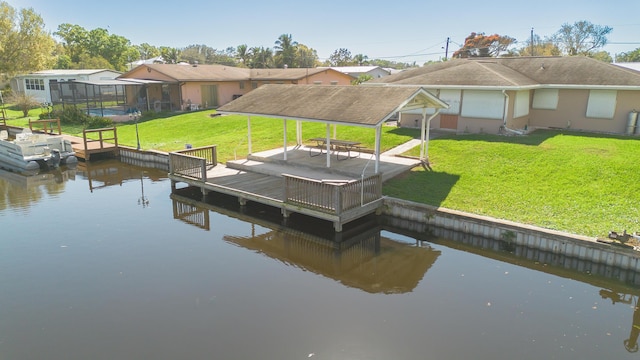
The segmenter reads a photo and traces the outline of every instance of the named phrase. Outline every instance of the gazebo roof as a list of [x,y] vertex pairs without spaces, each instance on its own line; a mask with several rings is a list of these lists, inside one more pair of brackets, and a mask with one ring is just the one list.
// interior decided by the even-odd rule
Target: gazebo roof
[[400,110],[409,110],[423,108],[448,108],[448,105],[421,87],[369,86],[334,86],[266,84],[217,109],[219,113],[252,115],[320,122],[338,123],[355,126],[374,127],[379,125]]

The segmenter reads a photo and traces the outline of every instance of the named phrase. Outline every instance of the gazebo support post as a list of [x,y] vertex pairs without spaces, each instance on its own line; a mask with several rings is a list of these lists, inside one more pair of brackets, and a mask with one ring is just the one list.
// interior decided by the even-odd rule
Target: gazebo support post
[[283,160],[286,161],[287,159],[287,120],[285,117],[283,120],[284,133],[283,136],[284,145]]
[[248,128],[248,154],[251,155],[252,153],[252,147],[251,130],[251,117],[249,114],[247,122]]

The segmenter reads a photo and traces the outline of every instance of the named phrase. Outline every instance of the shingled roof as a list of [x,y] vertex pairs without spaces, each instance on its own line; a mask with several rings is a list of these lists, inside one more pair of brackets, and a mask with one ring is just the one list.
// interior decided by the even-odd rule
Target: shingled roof
[[553,85],[580,87],[589,87],[636,88],[640,87],[640,72],[606,63],[591,58],[578,56],[570,57],[524,57],[502,58],[478,58],[456,59],[444,62],[426,65],[423,67],[409,70],[382,78],[371,80],[366,84],[377,84],[412,85],[432,87],[445,87],[449,86],[464,87],[526,88]]
[[[326,68],[292,68],[284,69],[280,68],[268,69],[255,69],[243,68],[221,65],[211,65],[207,64],[201,65],[175,64],[144,64],[142,65],[177,81],[183,82],[188,81],[247,81],[251,80],[260,81],[271,81],[280,80],[287,81],[304,79],[305,77],[328,71],[339,73],[338,71]],[[126,77],[125,73],[122,77]]]
[[217,109],[219,113],[228,113],[265,116],[301,120],[331,122],[370,127],[377,126],[401,109],[413,109],[426,107],[437,108],[448,108],[447,104],[420,87],[408,87],[378,86],[374,87],[348,86],[289,85],[268,84],[262,86],[235,100]]

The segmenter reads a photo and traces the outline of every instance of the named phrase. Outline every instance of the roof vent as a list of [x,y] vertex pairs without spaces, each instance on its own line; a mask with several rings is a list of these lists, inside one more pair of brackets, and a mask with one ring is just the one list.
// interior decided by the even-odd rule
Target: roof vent
[[545,69],[545,67],[544,63],[542,63],[540,69],[543,70]]

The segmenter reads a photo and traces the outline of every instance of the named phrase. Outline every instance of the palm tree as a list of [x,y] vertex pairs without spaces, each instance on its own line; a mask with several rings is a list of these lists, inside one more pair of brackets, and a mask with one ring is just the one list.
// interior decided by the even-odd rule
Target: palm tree
[[237,57],[241,62],[243,65],[247,66],[248,61],[250,56],[249,47],[245,44],[243,44],[238,46],[236,51],[237,53]]
[[289,66],[293,66],[296,54],[296,51],[298,43],[292,40],[292,34],[282,34],[275,42],[275,46],[274,46],[276,58],[276,65],[279,67]]

